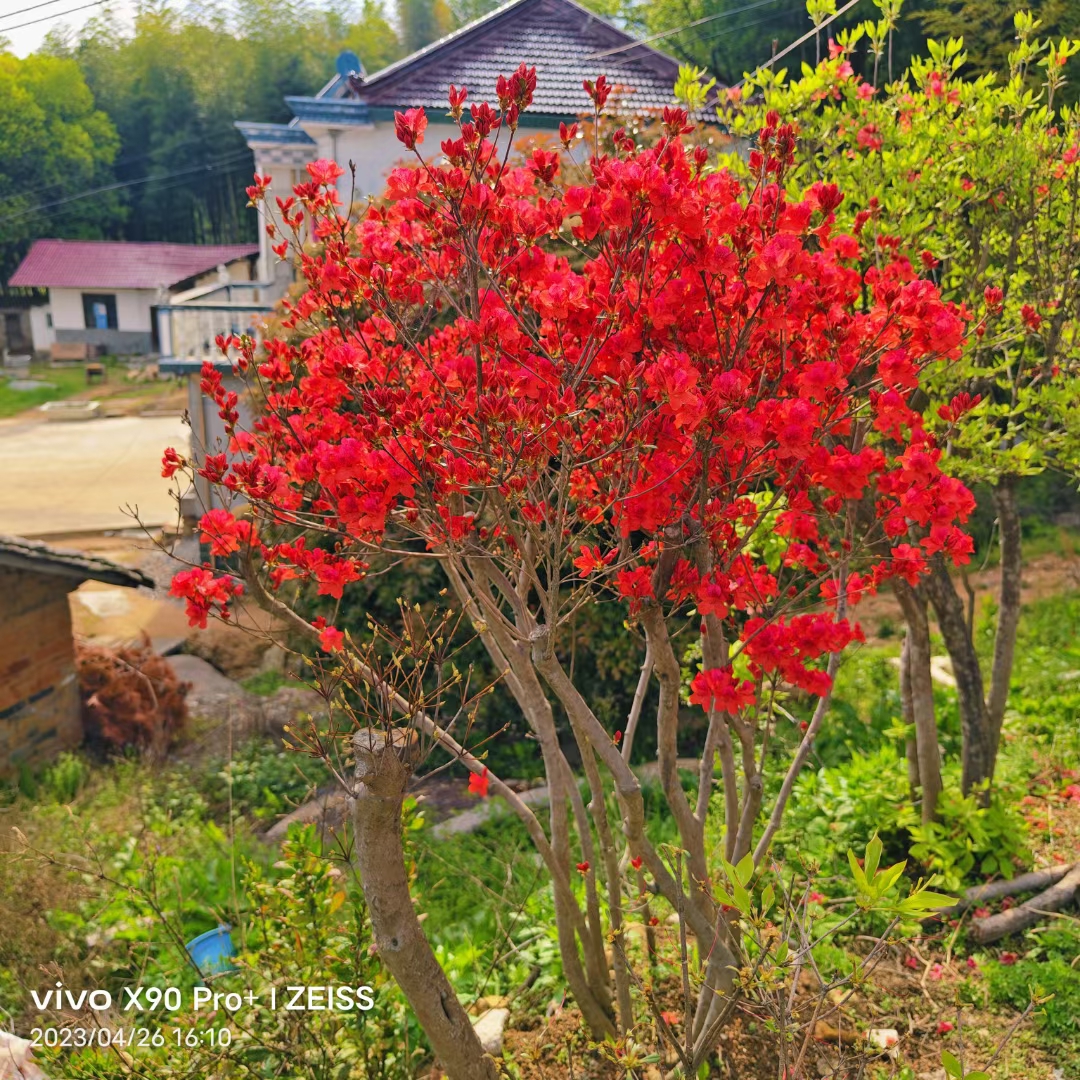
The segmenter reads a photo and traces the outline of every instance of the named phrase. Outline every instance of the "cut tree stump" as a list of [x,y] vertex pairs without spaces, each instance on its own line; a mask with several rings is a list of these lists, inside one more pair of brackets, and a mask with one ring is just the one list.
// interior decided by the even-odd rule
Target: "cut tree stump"
[[974,920],[972,924],[972,937],[978,944],[987,944],[1013,933],[1027,929],[1039,922],[1044,914],[1057,912],[1075,899],[1080,888],[1080,864],[1075,864],[1055,884],[1015,908],[987,918]]

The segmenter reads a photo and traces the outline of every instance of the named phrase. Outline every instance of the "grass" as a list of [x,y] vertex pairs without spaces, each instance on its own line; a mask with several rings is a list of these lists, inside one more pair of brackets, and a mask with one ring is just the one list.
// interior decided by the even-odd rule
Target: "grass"
[[[0,881],[0,1008],[25,1019],[26,988],[37,983],[42,961],[60,962],[69,986],[186,979],[152,914],[147,889],[185,940],[221,921],[231,921],[247,938],[260,977],[322,983],[347,977],[336,969],[302,971],[300,964],[360,956],[366,980],[372,971],[366,938],[347,948],[346,926],[363,927],[362,903],[347,878],[348,859],[330,865],[312,831],[307,842],[318,856],[307,885],[296,858],[257,841],[250,824],[285,810],[326,777],[268,741],[239,748],[231,761],[154,770],[132,760],[101,767],[69,754],[9,795],[3,821],[22,829],[36,848],[102,864],[119,888],[27,858],[13,859]],[[939,1016],[927,1018],[927,991],[944,1010],[955,1000],[971,1001],[963,1032],[973,1061],[985,1061],[1033,992],[1045,999],[992,1070],[993,1080],[1014,1076],[1045,1080],[1052,1061],[1067,1080],[1080,1079],[1080,924],[1065,916],[986,950],[973,950],[963,925],[900,940],[898,956],[914,941],[927,962],[941,960],[946,974],[925,979],[901,966],[892,981],[870,986],[860,1022],[869,1027],[881,1015],[911,1013],[918,1023],[904,1048],[903,1078],[937,1071],[941,1048],[956,1050],[957,1034],[936,1034]],[[543,1031],[545,1005],[566,992],[552,922],[551,886],[519,821],[507,814],[469,835],[436,840],[411,799],[406,809],[408,868],[436,955],[464,1000],[511,993],[538,971],[527,1001],[515,1005],[514,1029]],[[852,652],[840,674],[835,702],[816,765],[800,779],[776,851],[793,870],[801,860],[816,860],[822,889],[830,894],[846,892],[846,852],[879,831],[890,859],[911,858],[911,873],[919,874],[897,715],[893,643]],[[1020,796],[1037,790],[1054,799],[1080,756],[1080,592],[1037,602],[1024,610],[999,775],[1004,803],[991,813],[957,805],[943,817],[948,834],[922,845],[963,874],[964,857],[949,846],[959,842],[979,855],[1005,848],[1015,825],[1043,860],[1075,843],[1019,821]],[[368,1060],[386,1060],[391,1047],[417,1044],[415,1023],[389,985],[383,995],[386,1044]],[[653,784],[645,788],[646,828],[659,847],[675,841],[674,829]],[[818,958],[829,970],[844,970],[858,954],[856,926]],[[311,908],[342,923],[322,952],[308,922]],[[942,716],[946,779],[956,789],[956,740]],[[281,680],[274,672],[245,683],[254,692],[271,693]],[[0,836],[0,860],[14,852],[10,836]],[[107,1080],[114,1072],[64,1073]],[[668,909],[652,901],[662,927]],[[365,1080],[383,1075],[366,1067]]]
[[47,365],[32,365],[25,374],[20,373],[16,378],[40,380],[52,384],[48,387],[22,391],[11,389],[10,380],[0,380],[0,418],[10,417],[48,402],[68,398],[86,387],[86,377],[82,366],[52,368]]

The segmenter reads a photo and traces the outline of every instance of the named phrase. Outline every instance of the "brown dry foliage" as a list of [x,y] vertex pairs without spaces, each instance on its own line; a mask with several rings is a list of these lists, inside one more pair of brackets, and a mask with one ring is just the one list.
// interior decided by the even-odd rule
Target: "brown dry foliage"
[[114,749],[135,748],[154,757],[161,757],[178,735],[187,718],[186,696],[190,684],[181,682],[167,661],[153,650],[145,637],[142,643],[114,649],[80,642],[75,649],[84,727],[88,741]]

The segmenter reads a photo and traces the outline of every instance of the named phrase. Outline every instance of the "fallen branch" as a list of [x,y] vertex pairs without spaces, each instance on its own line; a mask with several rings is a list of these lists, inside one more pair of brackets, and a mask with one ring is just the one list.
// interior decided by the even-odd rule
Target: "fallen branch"
[[950,917],[961,913],[974,906],[1006,897],[1044,890],[1060,881],[1074,868],[1070,865],[1063,865],[1048,869],[1029,872],[1008,880],[1004,879],[967,889],[955,905],[950,908],[935,913],[935,917],[940,918]]
[[986,944],[1035,925],[1045,913],[1053,913],[1072,902],[1080,889],[1080,864],[1076,864],[1054,885],[1017,907],[987,918],[974,920],[972,924],[972,936],[977,943]]

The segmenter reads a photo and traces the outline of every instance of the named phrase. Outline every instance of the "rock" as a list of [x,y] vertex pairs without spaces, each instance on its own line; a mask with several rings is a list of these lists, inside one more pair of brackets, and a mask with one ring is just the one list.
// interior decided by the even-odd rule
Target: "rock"
[[898,1055],[899,1032],[895,1029],[870,1029],[867,1033],[867,1039],[870,1044],[886,1051],[889,1057],[896,1059]]
[[509,1008],[496,1008],[488,1011],[474,1021],[473,1025],[482,1047],[485,1052],[495,1057],[501,1056],[503,1049],[503,1033],[510,1014]]
[[491,1010],[508,1007],[508,1001],[505,995],[488,995],[480,998],[470,1007],[469,1011],[475,1015],[480,1016]]
[[30,1042],[17,1036],[0,1030],[0,1080],[47,1080],[46,1075],[34,1061]]
[[289,685],[280,687],[272,694],[261,701],[262,731],[267,734],[279,739],[283,736],[285,727],[310,715],[318,717],[321,712],[324,716],[327,707],[325,699],[312,689],[299,685]]
[[348,813],[348,796],[341,790],[330,790],[317,795],[278,821],[261,836],[269,843],[281,843],[286,837],[290,826],[295,823],[306,824],[316,824],[321,835],[329,828],[336,828],[344,821]]

